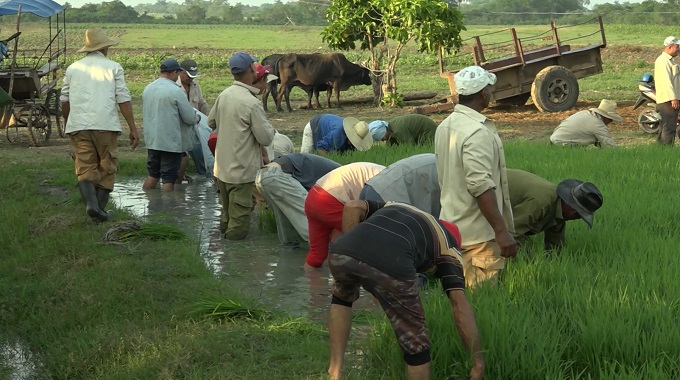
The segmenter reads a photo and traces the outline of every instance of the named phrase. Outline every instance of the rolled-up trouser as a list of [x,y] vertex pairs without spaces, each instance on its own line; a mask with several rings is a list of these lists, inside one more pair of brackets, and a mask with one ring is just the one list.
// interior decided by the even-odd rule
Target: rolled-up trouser
[[260,170],[256,176],[255,185],[266,202],[270,207],[274,213],[277,227],[277,232],[279,239],[282,244],[292,244],[299,243],[300,238],[306,241],[309,241],[308,223],[304,208],[308,191],[291,175],[282,171],[279,166],[269,166]]
[[333,231],[337,231],[342,232],[342,217],[344,204],[320,187],[315,185],[310,190],[305,201],[304,210],[308,220],[309,242],[310,248],[305,262],[310,266],[315,267],[321,267],[328,256],[329,245]]
[[360,192],[359,199],[364,200],[371,200],[373,201],[384,202],[384,201],[381,195],[371,186],[367,184],[362,188],[362,191]]
[[92,182],[97,186],[109,190],[113,190],[118,161],[118,148],[117,141],[119,132],[111,131],[84,130],[75,132],[69,134],[71,145],[74,152],[75,170],[79,182],[84,180]]
[[219,189],[219,196],[222,209],[220,224],[220,230],[224,232],[224,238],[231,240],[242,240],[247,236],[250,224],[253,200],[252,198],[254,182],[239,184],[232,184],[226,183],[216,178],[215,179]]
[[675,139],[678,120],[677,121],[679,109],[673,109],[670,102],[671,101],[657,104],[657,110],[661,116],[661,120],[659,129],[658,142],[664,144],[673,144]]
[[504,269],[505,259],[500,254],[500,247],[494,240],[475,244],[462,246],[460,250],[463,258],[463,263],[464,275],[466,282],[466,287],[473,288],[478,282],[488,281],[497,282],[500,272]]
[[301,145],[301,153],[312,153],[314,150],[313,131],[312,133],[311,123],[307,123],[305,127],[304,127]]

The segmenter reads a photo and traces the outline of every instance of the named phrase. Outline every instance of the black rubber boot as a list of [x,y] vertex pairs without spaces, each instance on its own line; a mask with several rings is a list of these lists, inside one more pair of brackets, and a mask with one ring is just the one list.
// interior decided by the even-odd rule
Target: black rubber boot
[[114,214],[113,210],[105,210],[108,203],[111,191],[100,187],[96,187],[96,194],[98,202],[99,208],[107,215],[107,219],[111,219]]
[[86,206],[86,212],[94,221],[99,222],[103,222],[107,220],[107,214],[101,210],[98,202],[95,185],[89,181],[79,181],[78,184],[80,190],[81,196],[85,202]]

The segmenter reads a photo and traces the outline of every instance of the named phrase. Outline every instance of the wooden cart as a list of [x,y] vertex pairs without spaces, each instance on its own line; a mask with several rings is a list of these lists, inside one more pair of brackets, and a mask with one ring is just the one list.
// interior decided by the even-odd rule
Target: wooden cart
[[[474,36],[473,55],[475,64],[495,74],[498,78],[493,91],[495,101],[499,103],[522,105],[531,97],[538,110],[545,112],[557,112],[571,109],[576,103],[579,93],[578,79],[601,73],[603,72],[601,50],[607,46],[601,15],[595,19],[600,27],[596,32],[564,41],[560,40],[558,30],[569,26],[559,28],[551,21],[551,30],[547,33],[522,39],[518,38],[515,28],[509,28],[514,55],[487,61],[484,47],[479,36]],[[448,103],[423,106],[415,110],[420,113],[429,113],[452,109],[457,97],[454,81],[454,75],[459,70],[449,71],[445,70],[442,49],[439,49],[439,67],[440,75],[448,80],[451,96]],[[571,45],[563,42],[571,42],[597,34],[601,37],[598,43],[572,49]],[[522,42],[523,41],[552,41],[549,45],[525,51]]]

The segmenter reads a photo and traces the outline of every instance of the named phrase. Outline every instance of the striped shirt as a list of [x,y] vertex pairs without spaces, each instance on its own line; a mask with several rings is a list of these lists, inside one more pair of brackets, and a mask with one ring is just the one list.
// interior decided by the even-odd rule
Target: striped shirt
[[393,277],[403,280],[414,280],[417,273],[432,272],[441,279],[444,290],[464,289],[464,281],[461,254],[458,250],[458,243],[451,233],[446,229],[431,215],[412,206],[403,203],[366,201],[368,205],[367,218],[353,229],[336,240],[330,247],[330,252],[349,256],[361,261]]

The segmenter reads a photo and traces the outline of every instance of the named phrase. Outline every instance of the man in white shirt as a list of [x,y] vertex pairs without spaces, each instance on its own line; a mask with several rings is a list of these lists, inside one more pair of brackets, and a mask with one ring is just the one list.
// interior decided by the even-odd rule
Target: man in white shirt
[[492,87],[496,82],[496,76],[476,65],[463,69],[454,75],[454,83],[460,99],[452,114],[439,125],[435,134],[435,151],[439,183],[441,191],[441,219],[458,225],[462,238],[461,250],[466,283],[470,287],[481,281],[496,280],[505,263],[505,257],[515,257],[517,246],[511,232],[514,228],[510,202],[503,145],[498,135],[494,122],[480,113],[490,102],[492,95]]
[[672,36],[668,36],[664,42],[664,50],[655,62],[654,77],[656,92],[656,97],[657,109],[661,117],[658,140],[661,144],[673,144],[675,139],[677,124],[678,112],[680,108],[680,67],[673,60],[680,52],[680,40]]
[[62,110],[66,125],[66,133],[69,137],[74,154],[75,166],[80,192],[86,204],[86,213],[96,222],[106,221],[112,213],[104,211],[113,188],[118,164],[118,135],[122,133],[117,107],[128,123],[130,144],[134,150],[140,142],[132,111],[131,97],[124,78],[124,71],[121,65],[107,58],[108,48],[119,43],[118,39],[110,39],[101,28],[92,28],[85,31],[85,46],[78,51],[87,53],[85,57],[73,63],[66,69],[61,94]]

